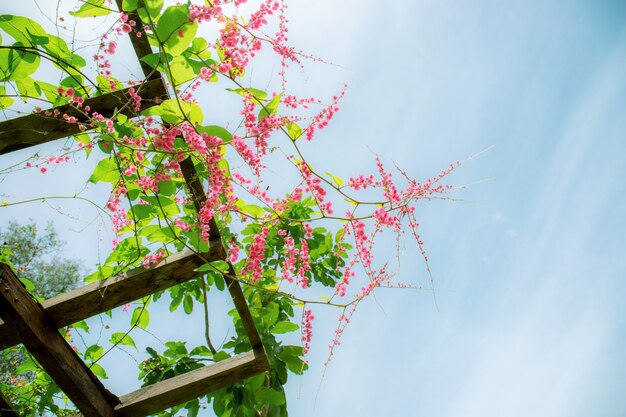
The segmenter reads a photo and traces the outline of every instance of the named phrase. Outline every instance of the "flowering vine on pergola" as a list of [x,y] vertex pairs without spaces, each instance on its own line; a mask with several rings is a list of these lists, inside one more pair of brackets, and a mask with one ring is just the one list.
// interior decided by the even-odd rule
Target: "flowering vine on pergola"
[[[0,108],[10,108],[14,97],[51,102],[54,107],[0,122],[0,155],[70,136],[75,138],[74,149],[64,148],[60,156],[20,163],[14,170],[36,168],[44,175],[51,164],[66,162],[74,151],[89,155],[98,148],[101,156],[88,182],[111,184],[111,194],[101,210],[110,217],[115,235],[112,254],[86,280],[86,286],[38,304],[21,285],[6,254],[2,254],[0,348],[4,349],[22,342],[84,416],[136,416],[153,414],[174,406],[198,413],[198,397],[207,394],[219,416],[286,416],[284,388],[288,370],[299,375],[309,367],[304,359],[312,340],[313,305],[340,308],[337,328],[329,346],[328,361],[358,304],[380,287],[423,289],[421,285],[393,281],[388,261],[378,265],[374,255],[375,238],[388,231],[398,241],[407,231],[426,264],[425,274],[433,290],[426,254],[415,215],[416,200],[446,199],[451,187],[439,182],[457,166],[458,162],[422,184],[398,168],[403,188],[376,155],[375,175],[358,175],[345,180],[328,172],[321,173],[307,161],[302,148],[334,118],[344,90],[322,105],[322,100],[288,94],[287,73],[290,66],[312,58],[288,45],[284,0],[263,0],[247,19],[237,15],[243,0],[164,5],[163,0],[116,0],[116,11],[107,0],[86,0],[70,14],[84,18],[120,13],[111,28],[101,38],[93,61],[98,74],[94,82],[82,72],[87,62],[60,37],[47,32],[30,18],[0,15],[0,30],[16,42],[0,46]],[[129,330],[147,325],[147,303],[160,297],[166,289],[171,296],[170,311],[182,307],[190,315],[195,299],[204,305],[206,344],[187,352],[184,343],[172,344],[183,352],[177,358],[190,366],[183,372],[175,366],[163,370],[169,359],[148,347],[149,359],[139,364],[144,387],[119,398],[106,390],[95,375],[103,348],[94,344],[81,353],[75,352],[57,330],[138,299],[142,305],[134,309],[131,329],[112,338],[113,345],[134,345]],[[224,81],[241,102],[239,126],[208,125],[196,94],[205,86]],[[209,337],[207,293],[211,287],[228,290],[236,308],[230,312],[237,333],[216,349]],[[279,90],[272,94],[243,84],[251,62],[268,47],[280,61]],[[118,50],[118,40],[127,35],[141,67],[142,79],[123,83],[114,77],[110,59]],[[268,159],[282,152],[285,165],[294,172],[295,184],[284,196],[272,196],[264,182]],[[66,75],[57,86],[31,77],[44,59]],[[299,330],[301,346],[286,345],[275,336]],[[217,26],[217,39],[211,43],[199,35],[200,24]],[[299,292],[315,287],[330,293],[307,298]],[[274,36],[263,33],[271,16],[278,17]],[[294,322],[294,308],[302,308],[300,325]],[[335,214],[338,201],[346,207],[345,214]],[[361,267],[366,281],[358,283],[357,267]],[[45,406],[59,408],[52,400]],[[201,360],[214,362],[200,367]]]

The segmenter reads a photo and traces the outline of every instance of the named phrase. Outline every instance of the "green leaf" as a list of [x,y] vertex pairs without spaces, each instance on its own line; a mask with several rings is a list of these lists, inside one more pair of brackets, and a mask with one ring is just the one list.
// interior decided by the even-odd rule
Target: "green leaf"
[[83,357],[87,360],[94,361],[94,362],[99,360],[103,355],[104,351],[103,347],[98,345],[90,345],[84,353]]
[[157,183],[157,184],[159,191],[159,195],[168,196],[169,196],[173,195],[176,191],[176,183],[172,180],[169,180],[165,181],[161,181]]
[[180,54],[185,51],[194,38],[198,26],[197,22],[193,22],[189,21],[189,9],[187,5],[179,5],[177,6],[171,6],[167,8],[159,19],[156,29],[156,34],[159,41],[166,45],[170,53],[175,56]]
[[210,266],[222,273],[228,273],[230,267],[228,263],[222,260],[218,260],[210,263]]
[[10,107],[14,102],[14,98],[4,96],[6,92],[5,86],[4,85],[0,85],[0,110],[3,109]]
[[295,331],[300,328],[298,324],[287,321],[282,321],[277,323],[270,329],[271,333],[276,334],[280,334],[287,333]]
[[110,343],[117,345],[127,345],[136,348],[136,345],[134,341],[131,336],[123,332],[116,332],[111,335]]
[[141,60],[153,68],[159,71],[164,72],[165,68],[163,64],[166,62],[171,62],[173,58],[171,54],[165,53],[166,54],[158,53],[151,53],[153,54],[146,55],[141,58]]
[[30,358],[32,357],[27,356],[25,360],[19,365],[15,371],[15,373],[19,375],[29,371],[37,371],[40,369],[36,362],[35,361]]
[[143,307],[138,307],[134,309],[131,320],[131,325],[136,325],[145,330],[148,326],[150,320],[150,316],[148,310]]
[[201,124],[203,119],[203,114],[201,108],[197,104],[181,101],[174,99],[169,99],[158,105],[144,110],[140,113],[145,116],[153,115],[160,116],[166,123],[175,124],[181,123],[187,119],[193,124]]
[[195,356],[202,356],[209,357],[213,356],[212,352],[210,351],[208,347],[204,346],[198,346],[191,350],[190,355]]
[[228,88],[225,90],[232,92],[241,96],[246,97],[250,93],[253,97],[255,102],[260,105],[267,96],[266,92],[262,90],[249,87],[251,88],[240,88],[234,89]]
[[256,391],[255,391],[254,395],[257,402],[263,404],[270,404],[278,406],[282,405],[286,403],[284,391],[277,391],[266,387],[262,387]]
[[186,350],[185,342],[175,341],[171,341],[167,342],[164,342],[168,349],[164,352],[165,357],[166,356],[171,357],[179,356],[187,354],[187,348]]
[[205,133],[209,135],[209,136],[213,136],[221,138],[223,142],[223,144],[227,144],[232,141],[232,134],[226,129],[220,126],[214,125],[210,125],[208,126],[198,126],[197,128],[200,133]]
[[279,94],[276,96],[267,104],[259,111],[258,120],[259,121],[263,120],[266,117],[271,114],[276,114],[278,107],[280,103],[281,94]]
[[33,293],[35,289],[35,287],[34,283],[30,280],[24,277],[20,277],[19,279],[29,293]]
[[189,46],[196,34],[198,27],[198,23],[194,21],[190,22],[188,21],[175,33],[167,40],[166,44],[168,52],[175,56],[182,54]]
[[146,347],[146,351],[151,357],[156,358],[158,359],[159,357],[158,353],[152,348],[150,347]]
[[0,15],[0,28],[8,34],[17,42],[25,44],[35,45],[40,44],[47,38],[47,34],[43,27],[34,21],[26,17],[9,15]]
[[214,274],[214,282],[218,290],[223,291],[225,288],[225,281],[224,277],[220,274],[216,274],[218,273]]
[[327,174],[339,188],[340,187],[344,185],[344,181],[340,178],[334,175],[329,172],[326,172],[326,176]]
[[188,294],[186,294],[183,301],[183,308],[186,314],[191,314],[193,310],[193,298]]
[[69,11],[70,15],[77,17],[85,17],[104,16],[109,14],[113,11],[104,5],[104,0],[83,0],[84,2],[78,10],[74,11]]
[[138,13],[140,17],[143,22],[147,23],[156,18],[160,12],[164,4],[164,0],[143,0],[142,2],[144,7],[138,8]]
[[214,361],[217,362],[230,358],[230,355],[226,352],[222,351],[218,351],[213,357]]
[[125,10],[123,11],[128,12],[136,10],[138,7],[138,0],[123,0],[122,6],[122,10]]
[[302,136],[302,131],[299,125],[295,123],[290,123],[285,125],[290,138],[295,141],[296,140],[300,137]]
[[23,96],[40,97],[42,93],[42,90],[34,79],[30,77],[25,77],[15,81],[15,84],[18,89],[19,94]]
[[93,374],[98,377],[103,379],[107,379],[108,377],[106,373],[106,372],[102,366],[96,363],[92,363],[89,367]]
[[187,5],[179,5],[177,6],[170,6],[164,11],[157,24],[156,30],[156,34],[160,42],[166,42],[170,36],[176,33],[189,19],[189,10]]
[[[161,196],[141,196],[141,200],[143,200],[151,204],[158,212],[162,212],[168,216],[172,216],[178,214],[180,210],[174,198],[163,195]],[[164,227],[170,232],[165,232],[168,237],[174,237],[173,233],[169,227]]]
[[[260,207],[255,205],[249,204],[247,205],[243,205],[240,207],[238,207],[239,211],[243,214],[248,215],[254,218],[259,218],[263,217],[265,213],[263,209]],[[243,200],[238,200],[241,201]]]
[[[29,76],[35,72],[38,68],[40,63],[40,58],[38,54],[17,49],[0,49],[0,81],[19,80]],[[14,46],[18,47],[23,46],[19,43]]]
[[152,205],[146,204],[137,204],[132,207],[131,211],[134,216],[138,220],[155,217],[156,213],[156,209]]
[[297,374],[301,374],[302,370],[306,369],[305,364],[301,358],[303,355],[303,348],[300,346],[287,345],[283,345],[280,352],[276,356],[281,360],[287,365],[288,369]]
[[84,331],[88,333],[89,331],[89,327],[86,321],[85,320],[81,320],[81,321],[75,323],[70,326],[75,329],[79,329]]
[[169,67],[171,72],[172,83],[177,86],[181,84],[191,80],[195,77],[195,73],[188,61],[184,56],[176,56],[171,62]]
[[98,163],[89,179],[89,182],[96,183],[100,181],[114,183],[118,181],[120,177],[120,174],[117,163],[113,157],[109,157],[101,160]]

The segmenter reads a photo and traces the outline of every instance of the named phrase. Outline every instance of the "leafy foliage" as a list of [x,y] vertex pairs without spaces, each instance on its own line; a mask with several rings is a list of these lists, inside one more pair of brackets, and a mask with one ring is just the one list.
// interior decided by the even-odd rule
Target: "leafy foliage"
[[[86,60],[75,47],[27,17],[0,15],[0,88],[0,108],[12,106],[11,89],[24,99],[44,100],[54,107],[65,103],[83,114],[88,123],[53,111],[34,109],[43,117],[57,117],[94,134],[77,134],[75,148],[67,153],[84,152],[99,159],[88,181],[94,184],[110,184],[111,192],[102,210],[109,214],[116,236],[111,254],[84,280],[91,283],[135,268],[150,267],[171,254],[188,248],[201,256],[217,238],[226,249],[226,257],[198,268],[199,278],[136,302],[128,329],[115,329],[107,346],[99,342],[77,350],[95,374],[104,379],[108,374],[98,361],[115,347],[136,348],[133,330],[149,328],[151,304],[169,294],[169,309],[191,315],[199,304],[208,312],[208,291],[225,291],[224,275],[243,283],[245,296],[271,365],[272,370],[158,414],[162,416],[180,415],[181,409],[193,417],[210,404],[215,414],[222,417],[287,416],[284,388],[290,373],[301,375],[308,367],[305,356],[312,338],[312,305],[339,309],[338,329],[331,342],[330,355],[360,301],[382,286],[393,286],[387,262],[377,262],[373,255],[375,238],[387,232],[399,240],[407,231],[415,240],[418,252],[427,260],[414,213],[415,200],[441,198],[452,188],[438,184],[456,165],[421,184],[399,171],[405,185],[402,189],[376,157],[377,178],[361,175],[346,180],[308,164],[301,143],[311,139],[333,119],[343,92],[322,105],[321,99],[296,97],[287,91],[286,72],[291,64],[301,65],[306,56],[288,45],[284,2],[264,0],[248,18],[237,17],[242,0],[164,5],[162,0],[121,0],[125,13],[114,12],[104,0],[81,1],[70,14],[76,18],[117,15],[111,30],[103,36],[93,60],[98,75],[89,78]],[[251,349],[237,309],[229,312],[236,333],[216,350],[206,328],[206,345],[190,347],[185,341],[165,341],[162,346],[147,347],[148,358],[139,363],[137,376],[144,387],[210,363],[215,363]],[[146,39],[153,51],[140,60],[165,76],[170,87],[170,98],[147,103],[141,96],[142,83],[132,83],[129,100],[113,114],[101,114],[85,105],[87,99],[129,86],[116,79],[111,65],[117,46],[116,38],[126,35]],[[58,391],[35,364],[26,360],[18,372],[36,372],[38,380],[33,389],[18,385],[8,389],[17,407],[29,413],[70,413],[72,407],[58,400]],[[242,106],[234,112],[240,124],[219,124],[194,94],[214,83],[237,96]],[[279,59],[281,87],[274,92],[247,86],[246,69],[266,46]],[[292,187],[270,194],[265,184],[267,159],[278,149],[285,157],[282,164],[293,173]],[[59,274],[54,264],[39,264],[34,254],[58,244],[54,234],[43,241],[32,240],[32,252],[13,259],[17,267],[36,265],[44,273]],[[35,78],[42,60],[50,61],[63,74],[57,86]],[[277,17],[272,37],[263,33],[272,15]],[[207,39],[199,27],[207,22],[215,39]],[[299,330],[301,345],[289,344],[290,334]],[[361,268],[361,283],[351,283],[355,268]],[[51,160],[32,163],[45,172]],[[90,329],[83,321],[73,327],[89,333]],[[120,108],[134,109],[130,117],[121,113]],[[67,162],[67,154],[52,161]],[[345,210],[334,208],[344,202]],[[28,250],[31,243],[20,243]],[[28,268],[20,270],[27,277]]]

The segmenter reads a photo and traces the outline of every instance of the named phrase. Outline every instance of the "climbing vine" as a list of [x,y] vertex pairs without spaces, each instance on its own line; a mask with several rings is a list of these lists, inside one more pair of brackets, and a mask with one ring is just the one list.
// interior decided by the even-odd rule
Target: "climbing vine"
[[[180,309],[189,314],[200,305],[206,312],[209,292],[225,290],[224,274],[240,281],[272,366],[270,371],[159,414],[194,416],[209,403],[217,416],[287,416],[287,405],[283,388],[290,373],[301,374],[307,369],[306,355],[314,340],[315,310],[329,307],[337,312],[337,329],[330,339],[327,364],[359,303],[381,287],[418,287],[394,275],[388,259],[380,258],[374,248],[381,235],[413,239],[416,255],[424,258],[424,274],[433,287],[416,211],[418,201],[446,198],[452,187],[442,181],[459,163],[420,183],[398,168],[390,169],[376,155],[372,161],[373,172],[342,179],[309,162],[307,155],[308,144],[334,119],[346,90],[345,85],[332,97],[300,97],[290,92],[289,75],[292,68],[299,69],[314,58],[292,47],[288,42],[287,6],[283,0],[264,0],[248,4],[243,0],[164,4],[163,0],[122,0],[117,5],[104,0],[81,1],[65,16],[57,16],[55,35],[27,16],[0,15],[0,106],[7,116],[28,111],[78,127],[73,143],[59,150],[57,155],[43,159],[37,156],[1,171],[0,175],[14,175],[22,169],[36,169],[44,176],[53,165],[70,162],[78,154],[99,160],[87,182],[110,185],[110,193],[101,201],[90,201],[109,217],[115,236],[110,254],[84,281],[93,282],[136,268],[150,268],[169,255],[185,249],[205,254],[212,239],[220,238],[227,249],[226,260],[212,261],[197,270],[202,277],[123,307],[130,314],[130,327],[113,333],[108,344],[90,344],[76,350],[99,378],[108,374],[98,361],[115,346],[134,348],[133,329],[148,329],[152,303],[168,301],[171,312]],[[236,332],[223,344],[212,343],[206,320],[206,344],[192,347],[181,341],[169,341],[160,346],[147,348],[148,359],[140,362],[136,374],[145,386],[250,349],[240,318],[233,308],[230,314]],[[1,390],[24,415],[43,414],[70,415],[75,411],[33,359],[23,363]],[[122,66],[119,55],[126,37],[148,38],[152,52],[140,58],[146,73],[128,81],[117,73]],[[205,107],[216,88],[229,93],[239,103],[227,121],[216,119]],[[113,114],[101,114],[87,106],[87,99],[128,88],[128,100],[118,106]],[[62,37],[84,23],[106,28],[90,46],[96,49],[89,57],[75,38]],[[146,98],[141,95],[147,82],[163,75],[169,97]],[[268,58],[278,63],[271,88],[261,88]],[[279,169],[289,173],[289,187],[272,187],[271,171]],[[91,331],[84,321],[65,329],[67,339]],[[284,334],[299,332],[300,344],[286,344]],[[200,184],[204,197],[186,187],[191,180]],[[193,166],[196,178],[185,178],[185,160]],[[53,110],[65,104],[72,111]],[[58,75],[58,82],[51,81],[51,71]],[[20,202],[3,200],[6,207]]]

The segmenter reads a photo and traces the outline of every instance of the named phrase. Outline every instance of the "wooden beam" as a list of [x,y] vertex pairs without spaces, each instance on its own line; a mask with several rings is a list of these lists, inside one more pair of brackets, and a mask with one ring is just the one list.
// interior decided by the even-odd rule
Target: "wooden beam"
[[55,324],[46,314],[42,306],[34,300],[24,287],[8,265],[0,263],[0,317],[9,324],[14,331],[20,334],[23,343],[29,351],[48,373],[79,410],[87,417],[117,417],[114,407],[118,402],[116,397],[107,391],[101,383],[81,360],[61,335]]
[[[0,123],[0,154],[6,153],[33,146],[80,133],[81,131],[78,123],[69,123],[60,117],[45,116],[44,112],[41,112],[4,121]],[[116,109],[122,114],[131,117],[136,115],[128,88],[103,95],[90,98],[85,101],[82,108],[90,106],[90,113],[97,112],[107,117],[111,117]],[[142,110],[156,105],[156,99],[163,99],[167,98],[167,93],[161,77],[147,81],[135,88],[142,98],[141,105]],[[63,105],[49,111],[58,110],[60,115],[66,114],[75,117],[79,123],[90,123],[83,111],[69,105]]]
[[19,417],[19,416],[13,409],[13,408],[0,393],[0,417]]
[[[147,269],[140,267],[107,279],[89,284],[69,292],[54,297],[44,301],[42,305],[46,313],[54,322],[58,328],[63,327],[162,290],[194,278],[200,275],[194,270],[207,262],[224,258],[218,257],[221,253],[216,249],[221,248],[221,240],[210,241],[210,250],[203,254],[196,254],[187,250],[169,256],[157,265]],[[1,323],[0,328],[0,350],[17,344],[22,341],[20,335],[12,331],[6,323]]]
[[[228,273],[224,275],[228,289],[232,298],[252,347],[257,348],[262,347],[262,342],[255,325],[245,298],[238,280],[234,278],[236,273],[232,265],[229,262],[229,269]],[[191,156],[180,162],[181,171],[188,187],[197,212],[200,212],[206,201],[206,196],[193,163]],[[212,218],[209,225],[211,238],[219,237],[220,233],[215,220]]]
[[143,417],[176,405],[181,404],[221,388],[227,387],[239,381],[269,370],[269,366],[265,352],[261,349],[257,349],[224,360],[157,383],[119,397],[121,404],[115,408],[120,417]]
[[[145,32],[139,16],[135,10],[131,12],[125,12],[128,16],[128,21],[134,21],[137,23],[136,28],[137,32],[142,36],[137,36],[131,32],[128,35],[145,77],[149,80],[152,79],[161,78],[161,74],[140,59],[143,57],[153,53],[152,48],[149,42],[148,37]],[[123,12],[123,0],[116,0],[119,12]],[[140,7],[143,7],[142,2],[139,2]]]
[[225,280],[229,291],[239,315],[251,345],[253,349],[262,348],[263,344],[251,314],[246,300],[239,282],[238,280],[231,277],[237,277],[232,264],[229,263],[229,271],[227,275],[224,275]]

